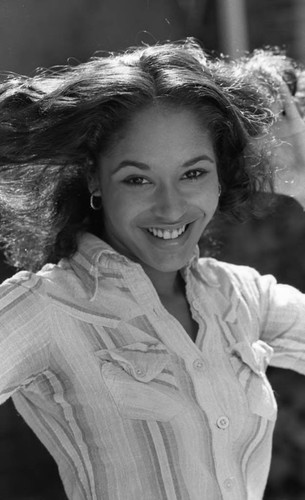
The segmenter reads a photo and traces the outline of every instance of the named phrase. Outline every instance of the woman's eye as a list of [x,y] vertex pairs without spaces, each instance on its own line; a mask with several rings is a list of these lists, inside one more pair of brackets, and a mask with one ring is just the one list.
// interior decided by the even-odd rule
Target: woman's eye
[[132,177],[130,177],[126,179],[123,181],[125,184],[134,185],[144,185],[149,184],[149,181],[146,179],[142,177],[136,176]]
[[202,170],[194,169],[195,170],[191,170],[185,173],[182,178],[185,179],[195,180],[199,178],[208,172],[204,171],[206,170]]

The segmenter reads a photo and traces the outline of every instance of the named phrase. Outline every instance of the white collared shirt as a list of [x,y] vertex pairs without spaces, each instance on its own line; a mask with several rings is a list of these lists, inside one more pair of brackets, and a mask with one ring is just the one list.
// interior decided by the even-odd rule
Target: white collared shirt
[[192,314],[200,326],[195,344],[177,320],[163,307],[153,286],[141,267],[120,255],[93,235],[86,234],[80,239],[78,252],[69,260],[47,266],[37,274],[22,271],[0,286],[0,403],[13,396],[16,407],[56,460],[68,498],[74,500],[262,500],[270,462],[272,436],[277,409],[273,393],[265,374],[268,364],[293,369],[305,374],[305,297],[290,286],[276,284],[272,276],[261,276],[253,269],[195,257],[182,273]]

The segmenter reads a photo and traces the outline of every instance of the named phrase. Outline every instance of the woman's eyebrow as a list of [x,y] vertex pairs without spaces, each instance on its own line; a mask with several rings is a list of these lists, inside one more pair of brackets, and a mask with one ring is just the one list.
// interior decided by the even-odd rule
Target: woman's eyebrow
[[[120,170],[126,167],[134,166],[142,170],[150,170],[150,169],[149,165],[145,164],[145,163],[133,160],[123,160],[118,164],[114,170],[113,169],[112,175],[116,173]],[[206,155],[200,155],[189,160],[182,164],[182,167],[186,168],[195,164],[201,161],[208,161],[211,163],[215,163],[215,162],[210,156]]]
[[142,162],[137,161],[133,160],[123,160],[118,164],[114,170],[113,169],[112,175],[114,174],[120,170],[125,167],[132,166],[134,166],[140,169],[145,170],[149,170],[150,168],[148,165]]
[[187,161],[181,166],[186,167],[188,167],[193,165],[201,161],[208,161],[211,163],[215,163],[215,161],[209,156],[205,154],[206,155],[201,155]]

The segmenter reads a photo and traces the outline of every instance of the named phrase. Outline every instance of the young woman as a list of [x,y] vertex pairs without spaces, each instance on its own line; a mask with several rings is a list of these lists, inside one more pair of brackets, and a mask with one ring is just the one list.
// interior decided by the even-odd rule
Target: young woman
[[[305,297],[295,289],[277,284],[272,276],[261,276],[253,269],[226,264],[210,258],[198,259],[197,242],[217,211],[239,218],[258,209],[258,192],[270,187],[274,163],[267,154],[273,144],[261,139],[269,133],[273,118],[271,98],[246,71],[208,60],[198,45],[190,42],[132,49],[123,54],[98,57],[85,64],[39,74],[33,78],[11,77],[2,85],[0,110],[1,130],[1,234],[10,262],[23,270],[0,286],[0,386],[1,402],[12,396],[16,407],[56,460],[69,500],[191,500],[208,499],[261,500],[270,464],[272,434],[276,417],[276,403],[265,372],[268,363],[305,372]],[[303,169],[292,161],[289,176],[297,180],[295,194],[301,203],[304,199],[305,185]],[[288,122],[295,110],[283,86]],[[286,192],[286,181],[275,180],[276,192]]]

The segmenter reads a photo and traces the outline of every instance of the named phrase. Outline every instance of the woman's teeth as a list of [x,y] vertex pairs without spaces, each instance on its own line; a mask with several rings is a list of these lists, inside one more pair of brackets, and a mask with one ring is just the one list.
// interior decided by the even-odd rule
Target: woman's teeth
[[178,229],[170,230],[166,229],[166,230],[155,228],[148,228],[148,231],[156,237],[167,240],[170,239],[174,239],[178,238],[181,234],[183,234],[186,228],[186,225],[185,225]]

